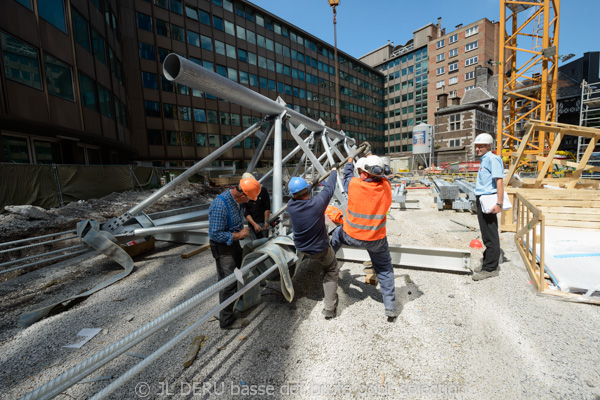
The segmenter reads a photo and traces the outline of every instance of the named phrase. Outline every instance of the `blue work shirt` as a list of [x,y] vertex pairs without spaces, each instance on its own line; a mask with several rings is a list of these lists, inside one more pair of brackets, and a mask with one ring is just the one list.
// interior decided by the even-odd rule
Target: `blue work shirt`
[[329,239],[325,222],[325,211],[334,193],[337,177],[337,171],[332,171],[327,181],[324,185],[320,193],[308,200],[292,199],[287,203],[287,209],[292,223],[292,227],[295,246],[298,250],[307,254],[316,254],[325,251],[329,245]]
[[233,243],[233,232],[238,232],[243,229],[244,217],[240,205],[234,199],[229,189],[214,199],[209,208],[209,239],[215,242],[230,245]]
[[498,155],[494,154],[490,151],[487,151],[481,158],[481,163],[478,171],[475,190],[474,194],[478,196],[480,195],[493,194],[497,193],[496,178],[504,178],[504,168],[502,160]]

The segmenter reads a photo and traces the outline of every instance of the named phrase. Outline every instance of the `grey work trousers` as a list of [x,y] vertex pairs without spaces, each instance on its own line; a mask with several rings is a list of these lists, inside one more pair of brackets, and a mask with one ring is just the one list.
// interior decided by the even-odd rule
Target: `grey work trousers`
[[[239,241],[234,241],[231,246],[222,243],[218,243],[210,240],[210,246],[212,254],[215,259],[217,272],[219,281],[233,274],[235,268],[241,268],[243,257],[243,251],[240,245]],[[223,309],[220,313],[219,319],[221,328],[227,328],[235,322],[236,318],[234,314],[235,301]],[[222,303],[237,292],[237,281],[234,281],[219,292],[219,302]]]
[[373,265],[374,270],[378,279],[383,298],[383,302],[386,310],[395,310],[395,279],[387,237],[373,241],[365,241],[353,238],[343,231],[343,226],[339,226],[334,230],[332,235],[331,244],[336,254],[343,244],[354,247],[366,248]]
[[323,280],[324,300],[324,310],[330,311],[336,309],[337,301],[337,290],[339,275],[339,266],[333,249],[330,245],[326,250],[315,254],[302,253],[308,258],[314,260],[323,268],[324,274]]

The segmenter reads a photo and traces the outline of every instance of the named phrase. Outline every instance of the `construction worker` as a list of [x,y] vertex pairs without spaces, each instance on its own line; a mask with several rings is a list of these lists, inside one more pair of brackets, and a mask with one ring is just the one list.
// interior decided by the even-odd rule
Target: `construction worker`
[[[235,268],[240,268],[242,261],[242,248],[239,241],[249,235],[249,229],[244,227],[244,218],[240,205],[251,199],[256,201],[261,189],[260,183],[252,178],[241,179],[237,186],[226,191],[215,198],[209,208],[209,236],[211,251],[216,261],[216,265],[219,281],[232,274]],[[234,302],[220,312],[220,329],[239,329],[249,324],[246,319],[238,318],[234,315]],[[219,298],[220,304],[237,291],[237,282],[234,282],[219,292]]]
[[[262,187],[256,201],[250,200],[245,204],[244,211],[244,215],[247,221],[250,232],[250,238],[253,240],[261,238],[268,238],[268,231],[269,227],[267,221],[269,220],[271,212],[270,208],[271,204],[270,196],[266,187]],[[254,176],[250,173],[247,172],[242,175],[242,179],[250,178],[254,179]]]
[[334,251],[330,244],[327,229],[325,223],[325,211],[333,195],[336,186],[337,172],[334,167],[326,183],[315,197],[310,198],[311,185],[300,177],[293,177],[288,186],[290,193],[294,197],[287,203],[287,208],[292,224],[294,242],[297,250],[301,252],[309,258],[319,263],[324,272],[323,282],[324,298],[324,307],[322,312],[326,319],[335,318],[337,305],[337,290],[339,274],[339,270]]
[[384,165],[380,157],[373,155],[369,155],[362,161],[357,162],[360,178],[354,177],[354,170],[353,157],[349,158],[344,170],[343,185],[348,197],[348,203],[343,225],[335,229],[332,236],[332,247],[336,253],[343,244],[356,247],[363,247],[368,251],[373,267],[379,282],[385,308],[385,315],[392,320],[397,316],[395,305],[395,285],[393,268],[386,233],[386,223],[387,213],[391,206],[392,200],[391,184],[384,176]]
[[[484,257],[481,268],[476,268],[475,272],[472,276],[473,281],[478,281],[499,275],[499,262],[501,253],[498,226],[497,214],[501,212],[503,207],[504,191],[503,181],[504,171],[504,166],[501,157],[491,152],[491,148],[494,141],[493,137],[487,133],[482,133],[476,137],[474,142],[476,154],[481,157],[481,161],[476,181],[475,191],[477,207],[477,213],[482,239],[485,246]],[[490,209],[488,214],[483,212],[480,199],[481,195],[489,195],[491,194],[497,195],[497,200],[495,205]]]

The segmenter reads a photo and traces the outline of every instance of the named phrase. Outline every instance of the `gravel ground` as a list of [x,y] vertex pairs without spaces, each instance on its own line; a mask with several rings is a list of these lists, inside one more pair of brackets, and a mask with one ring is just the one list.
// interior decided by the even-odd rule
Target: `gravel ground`
[[[396,297],[402,312],[395,322],[386,321],[379,288],[364,283],[363,264],[346,262],[341,265],[338,316],[330,321],[322,318],[322,290],[318,268],[305,260],[294,279],[296,299],[290,304],[280,295],[278,282],[269,282],[263,293],[263,302],[248,315],[250,325],[240,331],[220,331],[217,321],[208,321],[109,397],[114,399],[157,398],[216,398],[251,397],[335,399],[349,398],[574,399],[600,399],[599,342],[597,331],[600,307],[564,302],[536,295],[513,243],[513,233],[502,233],[504,256],[499,277],[473,283],[469,275],[396,268]],[[0,398],[13,399],[22,396],[103,349],[216,282],[215,264],[209,250],[186,260],[179,256],[193,247],[159,242],[155,252],[135,259],[135,270],[131,275],[67,310],[24,329],[16,327],[19,314],[86,289],[120,270],[116,264],[100,256],[43,268],[0,284],[3,311],[0,320]],[[467,249],[477,232],[464,231],[448,232],[463,228],[449,219],[477,226],[475,214],[433,209],[431,196],[421,196],[421,210],[392,211],[393,221],[388,222],[388,237],[390,244]],[[146,356],[199,319],[218,303],[216,296],[129,351]],[[88,377],[118,376],[139,362],[140,358],[124,354]],[[111,382],[107,380],[75,385],[57,398],[87,399]],[[206,335],[208,340],[189,369],[181,365],[194,336]],[[81,328],[103,328],[102,332],[78,350],[61,347],[76,341]],[[481,250],[472,250],[472,266],[480,262]]]

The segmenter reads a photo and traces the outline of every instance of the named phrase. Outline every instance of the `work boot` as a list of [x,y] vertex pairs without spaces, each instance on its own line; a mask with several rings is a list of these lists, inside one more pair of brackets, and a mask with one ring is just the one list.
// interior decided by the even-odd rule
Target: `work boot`
[[482,270],[482,266],[481,264],[477,266],[472,269],[473,272],[476,273],[481,272]]
[[243,318],[237,318],[232,324],[222,328],[227,330],[240,329],[249,325],[249,321],[247,319]]
[[336,309],[330,310],[323,309],[322,312],[323,316],[324,314],[325,319],[331,319],[335,317],[336,315]]
[[385,316],[391,318],[395,318],[399,315],[398,314],[395,309],[386,309],[385,312]]
[[495,277],[499,275],[499,270],[497,269],[492,271],[487,271],[483,270],[479,272],[474,273],[472,276],[472,280],[474,281],[478,281],[493,277]]

